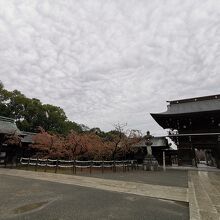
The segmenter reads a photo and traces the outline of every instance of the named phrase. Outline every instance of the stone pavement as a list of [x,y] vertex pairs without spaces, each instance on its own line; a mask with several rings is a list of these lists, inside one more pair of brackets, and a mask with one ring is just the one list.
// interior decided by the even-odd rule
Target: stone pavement
[[26,178],[49,181],[54,182],[67,184],[87,187],[105,190],[119,192],[132,194],[145,196],[163,199],[165,199],[184,202],[188,202],[187,188],[179,187],[175,187],[146,184],[134,182],[121,181],[115,180],[110,180],[98,178],[86,177],[71,175],[58,174],[41,172],[37,172],[21,170],[11,169],[0,169],[0,174],[15,176]]
[[219,172],[215,172],[193,171],[189,171],[188,173],[189,177],[189,181],[188,183],[189,187],[188,194],[189,199],[190,219],[193,220],[219,220],[220,218],[220,174]]
[[120,180],[114,180],[70,175],[58,174],[39,172],[27,171],[23,170],[7,169],[0,169],[0,174],[12,176],[16,176],[26,178],[39,180],[43,180],[60,183],[80,186],[110,191],[119,192],[150,197],[171,200],[185,202],[189,202],[190,218],[192,220],[220,220],[220,173],[218,172],[195,171],[189,170],[188,173],[188,188],[171,186],[165,186],[133,182],[129,182]]
[[71,220],[75,219],[80,220],[142,220],[189,220],[189,212],[188,203],[182,202],[175,202],[171,200],[166,200],[131,194],[110,191],[78,186],[47,181],[38,180],[6,175],[0,175],[0,220]]
[[[103,173],[98,170],[98,171],[90,173],[86,172],[77,172],[77,175],[82,176],[92,177],[104,179],[115,180],[119,180],[123,181],[141,183],[155,185],[169,186],[180,187],[188,188],[188,171],[184,170],[174,170],[167,169],[165,172],[161,170],[159,171],[147,171],[147,172],[141,169],[138,170],[135,170],[127,172],[117,171],[119,172],[105,172]],[[61,172],[63,172],[64,171],[59,169],[58,173],[59,173],[66,174]],[[71,174],[71,171],[69,171],[69,174]]]
[[199,171],[214,172],[220,172],[220,169],[215,168],[217,167],[212,167],[202,164],[198,164],[198,167],[188,166],[167,166],[166,169],[169,170],[178,170],[193,171]]

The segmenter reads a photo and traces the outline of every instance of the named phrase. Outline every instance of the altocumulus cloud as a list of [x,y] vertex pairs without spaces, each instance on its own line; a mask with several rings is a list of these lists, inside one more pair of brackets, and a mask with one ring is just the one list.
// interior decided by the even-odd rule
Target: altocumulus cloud
[[150,129],[155,133],[161,133],[162,129],[150,118],[149,112],[159,112],[165,110],[166,100],[219,93],[220,75],[220,0],[153,0],[58,0],[45,1],[33,0],[0,0],[0,78],[7,88],[20,90],[29,97],[36,97],[47,103],[62,106],[71,120],[86,124],[91,127],[98,126],[106,130],[111,129],[113,124],[119,121],[123,123],[127,122],[129,128],[141,129],[143,131]]

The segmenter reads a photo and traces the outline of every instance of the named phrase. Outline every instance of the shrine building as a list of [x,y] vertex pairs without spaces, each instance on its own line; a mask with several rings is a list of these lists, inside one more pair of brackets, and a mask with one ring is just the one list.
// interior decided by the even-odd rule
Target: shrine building
[[174,141],[177,146],[178,152],[178,165],[196,165],[195,149],[202,149],[210,151],[215,161],[216,166],[220,169],[220,94],[217,95],[199,97],[179,100],[167,101],[167,111],[160,113],[151,113],[151,115],[158,124],[163,128],[169,130],[169,135],[166,137],[170,137]]

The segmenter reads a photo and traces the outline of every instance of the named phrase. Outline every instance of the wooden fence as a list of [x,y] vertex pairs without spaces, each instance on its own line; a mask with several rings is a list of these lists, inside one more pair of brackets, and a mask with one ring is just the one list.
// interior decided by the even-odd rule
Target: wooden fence
[[20,164],[26,166],[26,169],[29,169],[30,166],[35,167],[36,172],[39,167],[44,168],[45,173],[47,170],[47,168],[53,169],[54,167],[54,172],[57,173],[58,169],[62,168],[63,169],[72,169],[72,174],[76,174],[77,170],[83,171],[83,169],[89,169],[90,174],[91,174],[93,169],[100,169],[101,172],[104,173],[105,169],[109,169],[113,171],[113,172],[117,172],[117,169],[121,168],[123,172],[126,172],[130,170],[134,170],[138,169],[138,164],[136,160],[126,160],[118,161],[120,160],[104,161],[96,161],[92,160],[88,161],[72,160],[57,160],[49,159],[29,158],[23,158],[23,156],[20,160]]

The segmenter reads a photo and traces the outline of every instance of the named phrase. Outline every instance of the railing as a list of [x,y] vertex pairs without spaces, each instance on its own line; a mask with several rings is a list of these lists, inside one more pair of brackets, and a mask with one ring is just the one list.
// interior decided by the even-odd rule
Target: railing
[[115,160],[107,161],[101,160],[97,161],[91,160],[87,161],[73,160],[60,160],[48,159],[30,158],[26,158],[22,157],[20,160],[20,164],[25,166],[28,170],[30,166],[34,166],[36,171],[40,167],[44,167],[44,171],[46,172],[47,168],[54,168],[56,173],[59,168],[63,169],[67,168],[71,168],[73,173],[76,174],[78,168],[82,172],[83,169],[89,169],[89,172],[92,173],[92,168],[101,169],[102,173],[103,173],[105,169],[110,168],[113,172],[117,172],[117,168],[122,168],[123,172],[129,171],[129,169],[138,169],[138,164],[136,160],[121,160],[123,161]]

